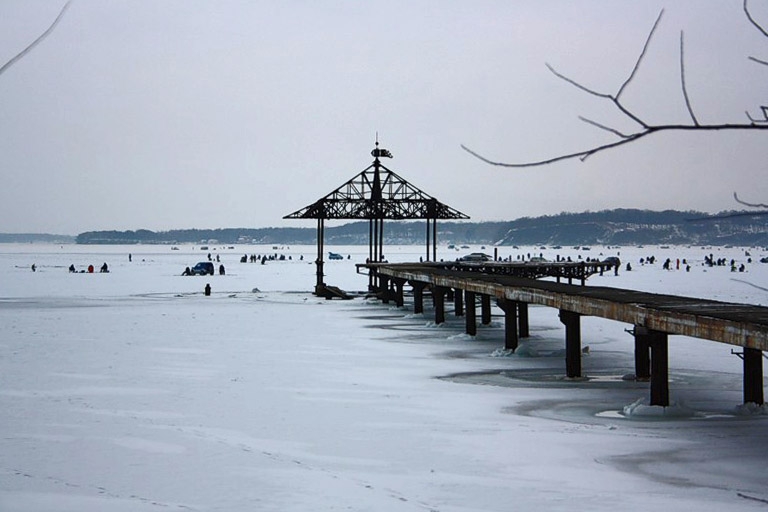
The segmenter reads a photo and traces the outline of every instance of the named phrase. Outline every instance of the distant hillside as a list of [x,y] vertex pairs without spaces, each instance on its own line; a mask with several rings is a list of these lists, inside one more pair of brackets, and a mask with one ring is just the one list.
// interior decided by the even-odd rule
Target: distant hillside
[[[489,222],[438,222],[438,241],[442,244],[535,245],[586,245],[593,244],[618,245],[671,244],[768,246],[768,216],[739,212],[724,212],[715,217],[700,212],[658,211],[618,209],[598,212],[568,213],[532,218],[526,217],[511,221]],[[75,238],[78,244],[310,244],[316,243],[316,228],[228,228],[224,229],[202,230],[191,229],[156,232],[147,230],[127,231],[98,231],[82,233]],[[385,243],[403,245],[424,243],[426,236],[425,222],[403,221],[387,221],[384,226]],[[356,245],[368,243],[369,223],[365,221],[325,227],[325,243],[331,245]]]
[[67,235],[46,234],[20,233],[15,234],[11,233],[0,233],[0,243],[52,243],[67,244],[75,242],[75,237]]

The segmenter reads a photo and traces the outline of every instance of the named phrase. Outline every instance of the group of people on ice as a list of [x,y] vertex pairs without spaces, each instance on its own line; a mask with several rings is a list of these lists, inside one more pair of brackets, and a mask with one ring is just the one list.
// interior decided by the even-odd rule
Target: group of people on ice
[[[81,270],[80,269],[79,273],[94,273],[95,269],[94,265],[90,264],[92,265],[88,265],[87,269]],[[107,264],[105,261],[101,267],[100,266],[99,273],[109,273],[109,269]],[[78,272],[74,264],[69,265],[69,272],[72,273],[78,273]]]

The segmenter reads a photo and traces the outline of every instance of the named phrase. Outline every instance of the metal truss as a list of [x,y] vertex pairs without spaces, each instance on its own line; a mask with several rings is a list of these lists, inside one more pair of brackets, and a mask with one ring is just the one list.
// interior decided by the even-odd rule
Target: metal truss
[[377,157],[374,163],[341,186],[316,202],[284,217],[286,219],[385,219],[401,220],[412,219],[468,219],[468,216],[430,196],[381,164]]

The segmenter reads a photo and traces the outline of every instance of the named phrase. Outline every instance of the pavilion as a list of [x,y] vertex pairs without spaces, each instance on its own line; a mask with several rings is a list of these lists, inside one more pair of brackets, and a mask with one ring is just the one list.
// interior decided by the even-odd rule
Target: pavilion
[[[390,151],[379,147],[378,140],[371,154],[375,158],[372,164],[341,186],[313,203],[284,217],[286,219],[317,219],[317,279],[314,294],[329,298],[344,295],[340,290],[328,286],[324,281],[324,237],[325,221],[330,219],[369,220],[369,251],[368,262],[374,263],[383,261],[384,220],[426,219],[426,261],[436,261],[437,247],[437,219],[468,219],[468,216],[428,195],[382,164],[380,158],[392,158]],[[377,276],[374,272],[369,275],[369,288],[375,289]]]

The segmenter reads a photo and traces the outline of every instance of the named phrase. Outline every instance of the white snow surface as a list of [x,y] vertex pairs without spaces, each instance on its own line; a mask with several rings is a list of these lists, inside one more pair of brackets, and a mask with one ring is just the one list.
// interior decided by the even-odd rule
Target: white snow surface
[[[310,294],[315,282],[314,247],[211,246],[209,252],[193,246],[0,245],[0,511],[455,511],[765,510],[768,505],[768,424],[764,408],[742,404],[742,361],[724,343],[670,336],[671,408],[647,407],[648,384],[624,378],[634,371],[633,338],[624,331],[631,326],[596,318],[582,318],[584,379],[564,378],[564,330],[554,309],[530,306],[531,336],[516,355],[503,350],[503,315],[495,307],[492,325],[479,327],[477,337],[464,335],[464,320],[448,313],[446,324],[435,325],[430,300],[423,315],[413,315],[412,302],[401,308],[360,297],[350,301],[323,301]],[[758,263],[767,252],[759,248],[674,247],[554,249],[499,247],[499,256],[531,255],[585,257],[619,255],[624,262],[619,275],[593,276],[588,283],[756,304],[768,304],[768,264]],[[326,282],[350,291],[365,290],[368,277],[356,273],[354,263],[366,260],[367,247],[327,247],[346,259],[326,262]],[[226,276],[181,277],[182,269],[206,258],[208,252],[226,266]],[[389,261],[417,261],[424,251],[421,247],[386,247]],[[701,265],[708,254],[746,264],[745,273]],[[242,254],[285,254],[286,261],[239,263]],[[105,274],[68,273],[68,265],[100,267],[106,261],[111,271]],[[440,258],[451,259],[480,247],[459,252],[441,247]],[[691,271],[675,270],[678,257],[691,263]],[[656,255],[655,265],[640,265],[640,257]],[[672,258],[672,271],[661,269],[665,258]],[[213,288],[210,298],[202,294],[206,282]]]

